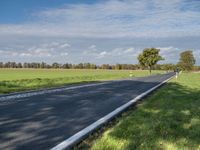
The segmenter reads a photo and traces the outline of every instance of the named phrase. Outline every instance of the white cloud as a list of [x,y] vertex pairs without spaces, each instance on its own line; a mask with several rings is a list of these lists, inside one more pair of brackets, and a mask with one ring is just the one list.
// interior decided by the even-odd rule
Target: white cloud
[[[170,37],[193,36],[200,36],[200,26],[198,22],[200,19],[200,11],[193,11],[194,5],[189,5],[191,1],[179,0],[175,0],[171,1],[165,0],[161,2],[157,0],[148,1],[144,0],[139,1],[123,0],[125,1],[115,0],[109,0],[109,1],[92,4],[73,4],[62,7],[61,8],[47,9],[37,13],[38,18],[31,22],[18,25],[0,25],[0,31],[1,35],[12,35],[39,36],[43,36],[76,37],[98,37],[102,38],[133,37]],[[189,6],[188,10],[183,11],[184,7]],[[195,3],[199,3],[198,1],[194,2]]]
[[[172,46],[169,46],[165,47],[156,47],[161,50],[160,51],[161,57],[162,55],[165,59],[166,60],[169,62],[174,62],[175,60],[175,63],[179,61],[179,57],[181,50],[178,48]],[[166,63],[164,61],[160,63]]]
[[132,47],[126,48],[119,47],[112,49],[108,51],[97,52],[89,54],[88,52],[88,55],[91,55],[96,58],[101,59],[112,59],[110,58],[118,60],[123,59],[127,59],[131,58],[132,59],[138,55],[140,50],[138,48],[136,51],[136,49]]
[[179,48],[174,48],[173,46],[169,46],[167,47],[158,47],[156,48],[161,50],[161,52],[170,52],[179,50]]
[[123,56],[121,55],[126,56],[131,55],[132,56],[138,53],[138,50],[132,47],[126,48],[121,47],[117,48],[114,48],[110,53],[110,55],[115,56]]
[[20,56],[25,57],[29,56],[27,57],[32,56],[30,53],[22,53],[20,54],[18,55]]
[[46,43],[42,45],[45,47],[55,47],[60,45],[61,44],[57,42],[54,42],[50,43]]
[[65,44],[60,45],[60,48],[66,48],[71,47],[71,45],[67,43],[63,43]]
[[96,49],[96,45],[92,45],[88,47],[90,48],[88,49]]
[[105,51],[102,52],[98,55],[103,56],[104,56],[108,53]]
[[[185,49],[194,49],[195,54],[200,54],[196,51],[200,49],[200,45],[198,40],[200,36],[200,12],[197,6],[199,6],[200,2],[196,1],[178,0],[169,1],[169,0],[150,0],[109,0],[107,1],[99,1],[98,3],[88,4],[72,4],[63,6],[59,8],[47,9],[37,12],[35,12],[35,18],[27,22],[16,24],[0,24],[0,48],[1,60],[5,61],[18,59],[25,60],[66,61],[63,56],[68,56],[67,61],[78,63],[84,61],[84,62],[105,63],[128,63],[137,62],[137,55],[146,47],[157,47],[161,49],[161,54],[166,58],[166,62],[175,62],[178,58],[181,51]],[[198,63],[200,60],[199,55],[197,55]]]
[[68,56],[68,53],[66,52],[64,53],[59,54],[62,56]]
[[127,49],[123,52],[126,53],[130,53],[134,52],[135,49],[132,47],[131,47]]
[[179,58],[180,49],[178,48],[176,48],[172,46],[167,46],[169,47],[158,47],[159,50],[160,48],[160,54],[164,57],[166,58],[164,59],[171,59],[174,58],[172,59]]
[[91,55],[95,56],[98,55],[98,51],[100,50],[98,50],[96,45],[92,44],[93,45],[90,45],[87,49],[83,51],[83,55]]
[[17,56],[19,54],[15,51],[10,51],[0,50],[0,54],[1,56],[10,57],[10,56],[13,57]]
[[22,47],[18,48],[12,48],[7,47],[3,50],[0,51],[0,54],[7,57],[12,56],[20,57],[24,58],[27,57],[31,58],[38,57],[42,58],[49,57],[66,56],[68,55],[68,52],[66,52],[67,50],[65,49],[70,47],[70,44],[66,43],[52,42],[49,43],[43,43],[27,48],[27,46]]
[[196,63],[197,65],[200,60],[200,49],[193,51],[193,54],[196,60]]

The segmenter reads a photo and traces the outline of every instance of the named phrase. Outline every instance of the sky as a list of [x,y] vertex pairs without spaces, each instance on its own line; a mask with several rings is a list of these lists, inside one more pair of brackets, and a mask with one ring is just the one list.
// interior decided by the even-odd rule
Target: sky
[[99,64],[110,63],[108,64],[124,63],[133,64],[138,63],[137,58],[138,54],[145,48],[154,47],[160,49],[160,54],[166,59],[161,63],[177,63],[179,59],[179,54],[185,50],[192,50],[196,60],[196,64],[200,66],[200,0],[111,0],[0,0],[0,62],[14,61],[19,62],[44,62],[51,63],[55,62],[64,63],[74,63],[87,62]]

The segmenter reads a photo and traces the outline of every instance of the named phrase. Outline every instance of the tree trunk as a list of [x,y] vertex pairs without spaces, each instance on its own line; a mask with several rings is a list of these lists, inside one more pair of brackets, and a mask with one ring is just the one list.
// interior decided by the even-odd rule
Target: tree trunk
[[150,67],[152,66],[149,66],[149,71],[151,76],[151,74],[152,68]]

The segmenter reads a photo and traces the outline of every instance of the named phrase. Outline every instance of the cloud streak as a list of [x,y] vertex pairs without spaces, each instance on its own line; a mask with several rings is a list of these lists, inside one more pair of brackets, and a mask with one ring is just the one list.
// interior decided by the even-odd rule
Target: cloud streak
[[175,0],[171,1],[167,0],[107,0],[109,1],[98,2],[91,4],[67,4],[57,8],[45,9],[41,11],[36,10],[32,15],[33,20],[16,24],[0,24],[0,59],[4,61],[12,60],[27,61],[57,61],[79,63],[79,62],[106,63],[137,63],[137,55],[146,47],[156,47],[161,49],[161,54],[166,58],[166,62],[177,62],[178,55],[183,50],[188,49],[192,49],[197,57],[197,62],[200,63],[199,53],[200,45],[198,40],[200,37],[200,2],[195,0]]
[[[0,25],[0,30],[1,34],[12,34],[33,36],[48,36],[71,37],[85,37],[106,38],[129,37],[170,37],[193,36],[200,36],[200,25],[199,27],[200,19],[200,11],[194,11],[195,5],[193,0],[193,5],[188,5],[191,3],[190,1],[180,0],[167,1],[167,0],[162,1],[156,0],[149,1],[145,0],[137,0],[133,1],[127,0],[122,1],[116,0],[111,0],[106,2],[91,4],[72,4],[64,6],[60,8],[49,9],[35,13],[34,15],[38,20],[18,25]],[[183,11],[184,8],[187,8],[187,10]],[[200,2],[196,1],[197,5]]]

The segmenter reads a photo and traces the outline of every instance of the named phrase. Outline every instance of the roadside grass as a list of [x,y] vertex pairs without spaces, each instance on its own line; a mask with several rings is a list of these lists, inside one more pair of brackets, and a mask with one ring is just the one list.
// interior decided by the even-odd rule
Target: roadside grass
[[174,79],[140,103],[132,108],[128,112],[124,113],[123,117],[118,118],[116,122],[112,127],[108,127],[104,133],[99,135],[97,139],[94,139],[88,142],[87,149],[98,150],[165,150],[200,150],[200,75],[193,73],[182,73],[178,79]]
[[[130,72],[132,72],[134,78],[135,77],[146,76],[150,73],[146,70],[138,70],[134,71],[126,70],[102,70],[80,69],[68,69],[70,70],[62,69],[0,69],[0,93],[8,93],[20,91],[36,89],[54,87],[63,86],[63,85],[80,83],[91,82],[106,80],[121,79],[130,77],[129,76]],[[158,71],[154,70],[152,74],[163,73],[163,71]]]

